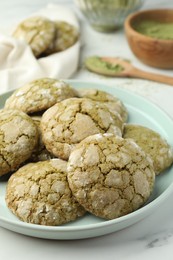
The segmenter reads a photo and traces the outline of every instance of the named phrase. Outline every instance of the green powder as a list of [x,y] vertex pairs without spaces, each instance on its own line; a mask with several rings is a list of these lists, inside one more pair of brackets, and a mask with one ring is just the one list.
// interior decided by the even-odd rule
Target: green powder
[[173,21],[172,23],[164,22],[159,22],[152,20],[142,20],[144,21],[140,21],[138,24],[134,24],[133,28],[138,32],[142,34],[146,35],[153,38],[167,40],[172,40],[173,38]]
[[98,70],[99,70],[104,73],[112,71],[113,72],[117,72],[117,73],[122,71],[125,69],[119,64],[113,64],[102,60],[100,57],[96,56],[91,56],[93,57],[90,57],[85,60],[85,64],[87,68],[93,71]]

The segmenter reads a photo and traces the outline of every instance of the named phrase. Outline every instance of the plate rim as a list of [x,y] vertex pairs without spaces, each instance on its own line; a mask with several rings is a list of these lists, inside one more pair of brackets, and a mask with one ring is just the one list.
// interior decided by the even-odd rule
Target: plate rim
[[[58,231],[66,233],[73,231],[80,231],[78,232],[89,230],[97,229],[110,226],[121,223],[125,222],[126,220],[136,218],[144,213],[144,218],[148,215],[169,196],[170,196],[173,191],[173,181],[159,196],[145,205],[135,211],[128,214],[124,216],[118,218],[97,223],[92,223],[84,225],[74,226],[48,226],[29,223],[26,223],[22,221],[16,220],[10,220],[0,215],[0,226],[3,227],[2,223],[8,224],[17,227],[28,229],[34,229],[35,231],[54,232],[58,232]],[[153,103],[146,98],[138,94],[126,89],[121,89],[121,87],[113,86],[108,83],[105,83],[97,81],[78,80],[74,79],[63,80],[70,84],[74,87],[78,88],[80,86],[73,86],[73,84],[87,84],[99,89],[99,85],[103,88],[105,85],[105,91],[107,91],[106,87],[125,94],[126,95],[128,94],[136,99],[140,100],[157,110],[173,126],[173,121],[166,111],[162,110],[159,106]],[[1,94],[0,97],[1,98],[6,95],[9,95],[16,90],[11,90]],[[54,239],[62,239],[58,237]],[[64,238],[67,239],[73,239],[71,238]],[[88,88],[92,88],[89,85]],[[14,231],[18,233],[22,232]],[[42,235],[41,238],[45,238]],[[134,222],[136,223],[138,221],[138,220]],[[111,231],[114,232],[116,231]],[[24,234],[26,233],[21,233]],[[89,236],[92,237],[94,236]]]

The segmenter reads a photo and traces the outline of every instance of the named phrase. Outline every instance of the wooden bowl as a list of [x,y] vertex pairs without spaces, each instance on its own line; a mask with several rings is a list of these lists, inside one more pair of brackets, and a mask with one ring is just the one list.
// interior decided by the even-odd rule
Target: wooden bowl
[[160,22],[173,22],[173,10],[168,9],[152,10],[140,11],[128,16],[125,21],[125,31],[128,42],[131,49],[134,54],[138,58],[144,63],[150,66],[158,68],[167,69],[173,69],[173,40],[163,40],[150,37],[145,35],[138,32],[134,29],[134,24],[138,23],[143,20],[154,20]]

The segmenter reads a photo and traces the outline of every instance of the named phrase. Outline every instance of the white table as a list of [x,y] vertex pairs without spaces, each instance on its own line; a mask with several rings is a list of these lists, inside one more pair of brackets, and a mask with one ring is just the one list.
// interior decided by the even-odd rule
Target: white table
[[[141,260],[146,259],[169,260],[173,260],[173,209],[172,196],[170,196],[167,201],[150,216],[134,225],[121,231],[108,235],[96,238],[90,239],[71,241],[55,241],[39,239],[25,236],[0,228],[0,259],[11,260],[26,260],[35,259],[39,260],[56,259],[103,259],[116,259]],[[128,79],[108,79],[88,72],[83,68],[82,64],[84,57],[94,54],[118,56],[124,57],[131,60],[134,65],[147,71],[173,76],[173,71],[163,71],[158,69],[154,69],[144,65],[135,58],[128,46],[123,30],[110,34],[104,34],[96,32],[90,28],[79,12],[75,8],[70,0],[60,1],[55,2],[65,4],[73,8],[81,21],[81,31],[83,44],[81,50],[81,58],[79,71],[72,77],[78,79],[93,80],[115,85],[137,93],[153,101],[169,114],[173,119],[173,88],[168,86],[147,81]],[[23,18],[27,15],[45,6],[49,2],[46,0],[7,0],[5,1],[0,1],[0,27],[9,26],[15,21],[17,17]],[[143,8],[173,8],[173,4],[171,0],[147,0]]]

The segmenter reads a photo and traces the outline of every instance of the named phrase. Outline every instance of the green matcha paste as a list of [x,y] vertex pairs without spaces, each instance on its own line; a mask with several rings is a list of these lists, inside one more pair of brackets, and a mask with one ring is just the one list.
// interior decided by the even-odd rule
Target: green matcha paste
[[91,56],[93,57],[89,57],[85,60],[85,64],[88,69],[92,71],[95,71],[96,70],[104,73],[112,71],[110,72],[117,72],[117,73],[122,71],[124,70],[123,66],[122,66],[119,64],[113,64],[105,61],[100,58],[101,57],[95,56]]
[[144,21],[140,21],[138,24],[134,24],[134,26],[133,26],[136,31],[147,36],[158,39],[168,40],[172,40],[173,38],[173,21],[172,23],[160,22],[152,20],[142,20]]

